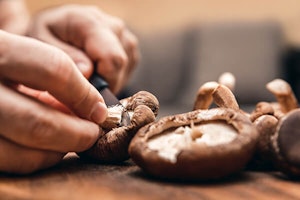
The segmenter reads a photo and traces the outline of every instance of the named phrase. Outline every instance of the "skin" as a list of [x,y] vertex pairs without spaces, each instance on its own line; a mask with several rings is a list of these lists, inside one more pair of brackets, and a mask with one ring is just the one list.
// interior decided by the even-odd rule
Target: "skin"
[[[126,28],[123,22],[117,18],[110,16],[94,7],[72,5],[49,9],[40,12],[30,21],[30,25],[20,31],[12,31],[23,22],[21,17],[9,17],[12,21],[2,20],[1,14],[9,12],[9,6],[3,6],[2,2],[18,2],[24,6],[22,0],[14,1],[0,0],[0,22],[7,25],[0,26],[4,31],[0,31],[0,91],[1,95],[0,104],[0,171],[5,172],[26,174],[55,165],[69,152],[80,152],[90,148],[95,143],[99,136],[99,128],[98,124],[103,122],[107,115],[107,109],[102,97],[86,78],[90,76],[94,68],[93,63],[96,67],[96,71],[108,81],[112,89],[116,94],[123,87],[135,66],[138,59],[137,42],[135,37]],[[22,16],[23,12],[11,10],[10,16],[17,14]],[[27,30],[26,36],[19,36],[10,33],[23,34],[23,30]],[[25,10],[23,20],[27,15]],[[7,12],[1,11],[7,8]]]
[[28,35],[58,47],[65,51],[75,62],[86,78],[89,77],[94,69],[109,83],[111,89],[114,93],[118,93],[127,82],[130,76],[135,68],[139,58],[138,43],[136,38],[126,27],[123,21],[116,17],[107,14],[95,6],[69,5],[63,6],[43,11],[37,14],[30,24],[29,28]]
[[[99,126],[96,124],[105,120],[107,111],[103,99],[96,89],[95,90],[82,75],[72,60],[63,52],[56,48],[33,39],[15,35],[0,31],[0,91],[1,95],[0,104],[0,171],[19,173],[27,173],[53,165],[59,161],[66,152],[73,151],[82,151],[90,147],[97,139],[99,132]],[[44,96],[45,92],[39,91],[49,91]]]
[[29,13],[27,9],[26,10],[26,5],[24,1],[22,0],[12,0],[14,1],[8,0],[0,0],[0,12],[1,10],[0,17],[0,29],[3,30],[7,31],[11,33],[20,34],[25,34],[29,21]]

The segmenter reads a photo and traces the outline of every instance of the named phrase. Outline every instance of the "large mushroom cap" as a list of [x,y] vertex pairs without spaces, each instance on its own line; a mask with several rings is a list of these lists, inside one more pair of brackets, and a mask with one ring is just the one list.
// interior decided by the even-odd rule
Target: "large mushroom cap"
[[278,166],[283,172],[293,177],[300,177],[300,120],[300,109],[295,109],[287,114],[282,118],[280,120],[275,134],[272,141],[274,148],[277,152]]
[[201,180],[221,178],[241,170],[245,166],[252,156],[256,142],[257,136],[257,131],[247,116],[228,108],[216,108],[207,110],[198,110],[190,112],[162,118],[156,122],[151,123],[140,129],[131,142],[129,149],[129,153],[134,162],[148,173],[161,178],[166,178],[186,180]]

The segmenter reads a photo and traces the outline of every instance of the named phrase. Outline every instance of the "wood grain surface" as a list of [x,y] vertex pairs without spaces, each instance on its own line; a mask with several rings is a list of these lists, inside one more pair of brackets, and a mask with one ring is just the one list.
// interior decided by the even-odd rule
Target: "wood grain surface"
[[170,199],[174,200],[178,199],[182,199],[186,200],[191,199],[219,199],[257,199],[261,200],[266,199],[271,200],[278,199],[282,200],[287,199],[300,199],[300,186],[299,182],[292,181],[287,179],[278,172],[271,172],[267,173],[246,171],[238,174],[225,180],[212,182],[171,182],[155,179],[143,173],[138,166],[133,163],[128,161],[120,165],[105,165],[86,163],[74,155],[69,155],[58,165],[52,168],[34,174],[23,176],[15,176],[4,174],[0,174],[0,199],[10,200],[11,199],[32,199],[53,199],[58,200],[63,199],[74,200],[85,199],[89,200],[98,199],[141,199],[150,200]]

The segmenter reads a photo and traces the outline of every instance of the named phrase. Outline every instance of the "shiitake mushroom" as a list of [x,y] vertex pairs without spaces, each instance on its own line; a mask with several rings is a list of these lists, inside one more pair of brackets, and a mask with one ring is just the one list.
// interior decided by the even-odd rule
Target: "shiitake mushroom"
[[267,84],[267,89],[275,95],[277,102],[262,102],[258,103],[255,110],[251,113],[250,118],[256,126],[259,134],[258,144],[253,158],[250,163],[249,168],[257,170],[278,170],[292,179],[300,178],[300,110],[298,107],[298,102],[289,84],[281,79],[275,79]]
[[[204,180],[219,179],[238,172],[243,169],[252,157],[256,144],[258,135],[256,128],[246,113],[240,110],[235,98],[230,89],[224,85],[214,82],[208,82],[200,87],[195,102],[194,111],[189,112],[176,115],[167,116],[149,124],[140,129],[131,142],[129,148],[129,153],[133,161],[145,171],[153,176],[161,178],[183,180]],[[208,109],[213,100],[219,108]]]
[[256,129],[247,116],[232,109],[228,108],[216,108],[207,110],[197,110],[190,112],[162,118],[156,122],[151,123],[140,129],[131,142],[129,148],[129,153],[134,162],[144,170],[150,174],[160,178],[187,180],[206,180],[222,178],[242,170],[246,164],[251,158],[255,147],[257,136]]
[[141,91],[125,99],[120,100],[120,102],[124,107],[128,113],[130,117],[130,124],[126,125],[122,125],[122,112],[124,112],[123,107],[116,106],[114,107],[108,107],[108,116],[105,122],[100,125],[101,136],[93,146],[89,149],[83,152],[79,153],[80,157],[86,159],[101,163],[115,163],[124,161],[129,158],[128,149],[129,144],[131,140],[136,133],[138,129],[147,124],[155,121],[158,111],[159,107],[159,103],[156,97],[152,94],[146,91]]
[[282,172],[291,178],[297,179],[300,178],[300,108],[291,111],[279,120],[278,125],[274,134],[271,138],[271,142],[270,143],[273,149],[274,155],[274,162],[277,168]]

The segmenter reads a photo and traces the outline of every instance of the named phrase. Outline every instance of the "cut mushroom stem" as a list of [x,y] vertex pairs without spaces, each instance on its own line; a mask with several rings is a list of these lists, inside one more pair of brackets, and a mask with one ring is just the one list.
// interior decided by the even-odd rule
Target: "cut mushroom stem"
[[284,113],[286,113],[294,109],[298,108],[298,102],[289,84],[285,81],[281,79],[275,79],[267,84],[266,86],[269,91],[274,94],[280,106],[281,111]]
[[104,129],[109,129],[116,128],[121,126],[122,118],[122,113],[125,112],[125,108],[121,105],[115,105],[117,106],[108,107],[108,114],[106,120],[101,124],[99,125]]
[[191,123],[190,128],[191,126],[191,136],[192,140],[197,140],[195,139],[199,138],[203,136],[203,131],[201,131],[201,129],[196,128],[194,124],[194,122],[192,119]]

